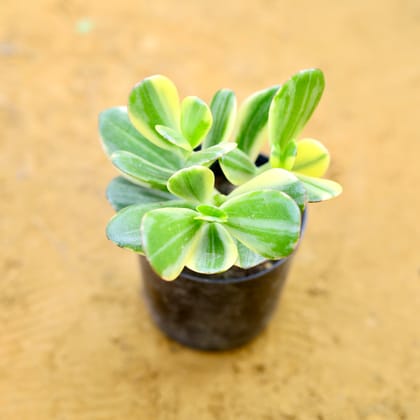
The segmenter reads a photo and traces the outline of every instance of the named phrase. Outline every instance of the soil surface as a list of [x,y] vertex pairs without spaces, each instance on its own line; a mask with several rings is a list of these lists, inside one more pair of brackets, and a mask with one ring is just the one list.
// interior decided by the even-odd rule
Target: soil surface
[[[76,419],[173,420],[196,419],[285,420],[420,420],[420,258],[419,189],[420,3],[412,0],[334,2],[325,0],[292,2],[270,0],[248,1],[163,1],[1,0],[0,5],[0,175],[1,190],[0,249],[0,420]],[[104,199],[105,185],[116,173],[99,146],[96,115],[104,108],[125,103],[131,86],[146,76],[160,72],[175,80],[182,95],[196,94],[208,101],[218,87],[233,87],[241,101],[253,91],[284,81],[298,69],[320,66],[326,74],[327,90],[304,134],[324,141],[334,158],[328,176],[343,183],[344,195],[331,202],[310,206],[307,230],[293,265],[278,311],[266,331],[249,346],[233,351],[217,354],[192,351],[167,339],[154,327],[139,296],[139,274],[136,257],[106,241],[103,229],[113,212]]]

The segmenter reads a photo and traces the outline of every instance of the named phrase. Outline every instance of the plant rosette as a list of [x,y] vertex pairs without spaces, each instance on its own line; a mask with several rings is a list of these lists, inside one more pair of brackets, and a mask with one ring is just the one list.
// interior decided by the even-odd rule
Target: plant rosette
[[[266,261],[281,260],[292,254],[298,244],[302,229],[302,216],[309,202],[321,201],[335,197],[341,192],[341,187],[333,181],[322,179],[330,160],[327,149],[316,139],[296,140],[316,107],[324,89],[324,77],[320,70],[312,69],[299,72],[281,86],[274,86],[256,93],[245,100],[237,115],[236,96],[230,89],[220,89],[214,96],[209,106],[196,96],[185,97],[180,103],[177,87],[167,78],[160,75],[148,77],[135,86],[130,93],[127,107],[117,107],[106,110],[100,114],[99,129],[104,149],[121,175],[110,182],[106,196],[117,212],[107,225],[107,237],[119,246],[143,255],[161,279],[168,281],[177,279],[185,269],[210,278],[217,273],[227,273],[234,266],[246,273],[248,269],[263,267]],[[224,176],[232,185],[229,192],[218,190],[215,185],[214,163],[221,167]],[[271,148],[269,160],[260,167],[254,163],[267,139]]]

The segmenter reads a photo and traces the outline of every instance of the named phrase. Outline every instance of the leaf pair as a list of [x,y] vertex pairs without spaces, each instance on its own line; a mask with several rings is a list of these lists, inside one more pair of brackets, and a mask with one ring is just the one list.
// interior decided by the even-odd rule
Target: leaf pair
[[[153,76],[141,82],[134,88],[130,96],[129,111],[124,107],[115,107],[102,112],[99,119],[99,126],[103,147],[113,163],[127,179],[138,185],[150,186],[157,189],[166,190],[166,182],[173,173],[182,168],[197,165],[209,166],[216,160],[236,147],[234,143],[217,144],[211,145],[203,150],[193,151],[209,130],[212,119],[211,112],[205,103],[196,97],[186,97],[180,107],[176,88],[168,79],[162,76]],[[220,97],[229,100],[229,94]]]
[[184,158],[177,153],[173,153],[167,149],[163,149],[151,142],[136,130],[129,119],[126,107],[113,107],[101,113],[99,119],[99,129],[103,146],[106,153],[110,158],[112,162],[122,173],[126,178],[137,184],[147,186],[151,186],[155,188],[165,190],[167,179],[176,171],[184,166]]
[[161,148],[173,151],[180,148],[190,152],[199,145],[210,129],[212,122],[212,114],[207,104],[197,97],[191,96],[185,98],[180,105],[178,92],[175,85],[167,77],[156,75],[145,79],[135,86],[130,94],[128,109],[131,121],[139,132],[145,137]]
[[[291,172],[294,176],[298,178],[306,189],[308,202],[315,202],[324,201],[337,196],[341,193],[342,189],[340,185],[333,181],[318,178],[323,175],[328,167],[329,161],[329,156],[328,152],[322,144],[315,140],[311,139],[305,139],[297,142],[297,147],[298,151],[294,166]],[[236,149],[220,158],[220,163],[226,178],[234,185],[240,185],[253,179],[260,173],[271,169],[270,163],[258,168],[245,153],[238,149]]]
[[144,252],[155,270],[165,279],[175,279],[185,266],[197,272],[214,273],[226,270],[235,264],[246,268],[259,263],[263,258],[278,259],[291,253],[299,239],[301,213],[300,209],[304,206],[305,192],[300,183],[293,175],[281,169],[273,169],[264,173],[233,191],[219,207],[211,200],[214,193],[214,174],[207,168],[198,166],[181,170],[173,175],[168,182],[168,188],[177,197],[164,203],[155,202],[139,205],[133,205],[122,210],[110,221],[107,231],[108,237],[120,246],[129,248],[137,252]]
[[270,158],[272,167],[280,167],[288,170],[292,169],[297,152],[297,138],[318,104],[323,92],[325,84],[323,73],[318,69],[301,70],[281,86],[274,86],[257,92],[246,99],[240,108],[236,132],[234,137],[239,149],[253,162],[258,157],[265,139],[266,129],[268,125],[268,137],[272,150]]
[[323,74],[319,69],[310,69],[299,72],[290,78],[278,91],[273,98],[270,107],[268,121],[269,139],[272,149],[270,160],[273,167],[282,167],[289,170],[293,168],[294,158],[296,155],[296,147],[295,143],[298,136],[314,111],[320,100],[325,86],[325,82]]
[[324,74],[318,69],[309,69],[297,73],[282,86],[274,97],[270,106],[268,122],[269,138],[271,146],[270,163],[272,167],[281,167],[294,172],[304,185],[307,191],[309,202],[324,201],[340,194],[342,190],[341,186],[333,181],[320,179],[325,173],[328,168],[330,160],[328,150],[318,141],[311,139],[296,140],[298,136],[313,113],[321,98],[325,85]]
[[145,253],[152,266],[164,279],[171,280],[176,278],[186,266],[194,271],[209,274],[225,271],[238,261],[237,241],[252,252],[265,258],[276,259],[291,254],[298,240],[300,229],[300,212],[295,202],[283,192],[271,190],[249,192],[227,200],[218,210],[223,213],[223,218],[215,218],[210,222],[200,211],[177,208],[167,208],[152,210],[145,214],[141,227]]

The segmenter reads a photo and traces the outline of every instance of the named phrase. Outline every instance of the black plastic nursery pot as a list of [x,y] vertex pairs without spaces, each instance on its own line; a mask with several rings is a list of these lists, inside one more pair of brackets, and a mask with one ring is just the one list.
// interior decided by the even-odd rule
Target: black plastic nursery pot
[[[262,331],[271,317],[276,307],[296,250],[286,258],[274,261],[266,261],[257,266],[247,270],[234,267],[224,273],[212,275],[198,274],[185,268],[178,278],[172,281],[162,280],[153,270],[145,257],[140,256],[140,264],[143,283],[143,294],[152,319],[167,336],[189,347],[204,350],[227,350],[246,344]],[[220,167],[212,167],[219,182],[224,183],[220,178]],[[305,210],[302,219],[301,236],[306,223],[307,210]],[[257,165],[268,161],[263,155],[257,161]]]

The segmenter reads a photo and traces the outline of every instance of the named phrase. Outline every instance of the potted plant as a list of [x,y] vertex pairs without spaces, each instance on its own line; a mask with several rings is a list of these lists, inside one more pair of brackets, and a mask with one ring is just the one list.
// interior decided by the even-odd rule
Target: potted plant
[[[236,99],[232,90],[222,89],[216,92],[209,106],[198,97],[188,96],[180,102],[176,87],[168,78],[158,75],[145,78],[132,89],[127,106],[108,109],[100,114],[99,129],[105,152],[122,175],[111,181],[107,189],[107,198],[117,212],[107,225],[107,237],[119,246],[140,254],[145,297],[153,319],[167,335],[191,347],[218,350],[236,347],[250,340],[265,326],[275,307],[289,267],[292,254],[299,242],[306,218],[308,202],[318,202],[337,196],[341,191],[339,184],[322,178],[329,165],[329,151],[315,139],[298,140],[298,136],[319,102],[324,88],[324,77],[319,69],[300,71],[281,86],[274,86],[255,93],[245,100],[236,117]],[[268,158],[261,154],[261,148],[268,137],[271,149]]]

